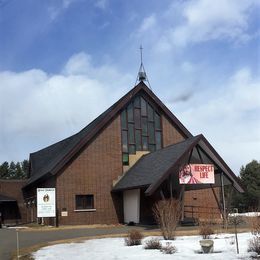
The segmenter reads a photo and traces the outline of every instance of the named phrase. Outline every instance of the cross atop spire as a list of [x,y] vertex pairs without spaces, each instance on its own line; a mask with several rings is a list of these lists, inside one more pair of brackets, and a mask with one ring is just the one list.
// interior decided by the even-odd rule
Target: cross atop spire
[[141,44],[140,46],[140,50],[141,60],[141,65],[142,63],[142,52],[143,48]]
[[141,62],[138,74],[136,81],[136,84],[139,79],[139,83],[141,81],[147,81],[150,88],[151,88],[151,87],[146,74],[143,63],[143,48],[141,44],[140,47],[140,57],[141,61],[140,59]]

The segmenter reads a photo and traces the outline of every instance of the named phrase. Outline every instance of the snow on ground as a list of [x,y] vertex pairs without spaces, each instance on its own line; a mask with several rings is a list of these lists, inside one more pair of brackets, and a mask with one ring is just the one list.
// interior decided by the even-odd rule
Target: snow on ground
[[[180,236],[175,240],[170,242],[177,247],[177,252],[173,255],[168,255],[164,254],[158,250],[145,250],[143,245],[126,247],[124,243],[124,238],[108,238],[87,240],[82,243],[59,244],[57,245],[45,247],[36,252],[33,256],[38,260],[72,260],[70,259],[77,260],[87,259],[96,260],[146,260],[150,259],[163,260],[174,259],[178,260],[185,259],[199,260],[208,259],[223,259],[227,260],[236,259],[249,259],[250,255],[247,251],[248,241],[252,237],[251,233],[240,233],[238,236],[240,255],[236,255],[236,248],[234,235],[228,234],[213,235],[212,238],[214,241],[214,253],[210,254],[199,254],[200,249],[199,240],[201,240],[201,236]],[[165,245],[167,241],[161,240],[162,244]],[[143,241],[143,242],[152,237],[147,237]]]
[[238,216],[253,217],[255,217],[260,216],[260,212],[247,212],[245,213],[232,213],[228,215],[231,216],[236,216],[234,217]]
[[23,226],[14,226],[10,227],[6,227],[9,229],[26,229],[29,227]]

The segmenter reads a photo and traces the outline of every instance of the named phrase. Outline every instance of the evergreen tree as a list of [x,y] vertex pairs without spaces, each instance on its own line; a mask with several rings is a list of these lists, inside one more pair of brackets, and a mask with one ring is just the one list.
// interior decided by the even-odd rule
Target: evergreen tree
[[1,164],[0,169],[0,178],[7,178],[8,176],[9,163],[6,161],[5,162]]
[[243,202],[247,205],[249,209],[260,209],[260,163],[255,160],[251,160],[253,161],[251,162],[244,167],[242,167],[240,172],[241,180],[243,184],[245,187],[245,192],[243,198]]
[[241,167],[239,179],[245,191],[246,192],[242,193],[235,192],[233,196],[232,203],[232,207],[238,208],[240,212],[243,211],[259,210],[260,208],[260,164],[257,160],[253,160],[245,166]]
[[23,174],[23,179],[28,178],[29,174],[29,161],[27,160],[23,160],[22,164],[21,162]]
[[2,163],[0,166],[0,179],[24,179],[28,178],[29,166],[29,162],[28,160],[24,160],[21,162],[16,162],[16,163],[12,161],[10,164],[7,162]]
[[16,165],[12,160],[9,166],[8,173],[8,175],[7,179],[15,179],[16,175]]
[[23,172],[20,162],[17,162],[15,166],[16,168],[16,170],[15,177],[13,178],[18,179],[23,179]]

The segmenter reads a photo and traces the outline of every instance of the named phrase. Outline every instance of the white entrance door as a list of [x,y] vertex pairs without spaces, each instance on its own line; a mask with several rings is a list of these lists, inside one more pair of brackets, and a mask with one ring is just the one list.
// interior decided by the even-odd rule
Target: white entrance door
[[135,189],[133,190],[128,190],[123,192],[124,213],[124,222],[127,223],[131,222],[138,223],[139,223],[140,219],[140,189]]

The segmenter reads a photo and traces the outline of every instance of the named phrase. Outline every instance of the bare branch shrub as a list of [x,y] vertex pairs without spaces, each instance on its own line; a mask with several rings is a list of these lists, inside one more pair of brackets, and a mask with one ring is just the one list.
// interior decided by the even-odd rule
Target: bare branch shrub
[[157,238],[152,238],[148,240],[145,242],[144,248],[147,249],[161,249],[162,246],[160,240]]
[[[199,232],[203,239],[209,239],[212,234],[214,234],[214,231],[213,226],[215,223],[214,218],[214,214],[211,208],[207,207],[205,207],[199,217]],[[210,205],[210,202],[205,198],[206,205]]]
[[161,200],[157,202],[156,202],[153,208],[153,212],[156,220],[160,227],[163,236],[165,240],[174,240],[175,238],[175,232],[180,218],[181,212],[181,205],[180,200],[177,200],[172,198],[170,199]]
[[128,246],[141,245],[141,240],[142,242],[143,237],[142,233],[140,231],[133,229],[135,230],[130,230],[128,233],[126,238],[125,239],[125,245]]
[[170,244],[172,243],[168,242],[167,241],[166,246],[163,246],[160,251],[165,254],[172,254],[177,252],[177,248],[174,246]]
[[248,251],[249,252],[256,252],[258,256],[259,254],[260,256],[260,237],[256,236],[253,237],[253,238],[249,240]]
[[254,217],[249,217],[247,218],[247,222],[249,223],[251,231],[252,234],[256,236],[260,236],[260,216],[252,216]]
[[201,235],[203,239],[210,239],[210,236],[215,233],[214,232],[214,231],[209,223],[200,223],[200,235]]

